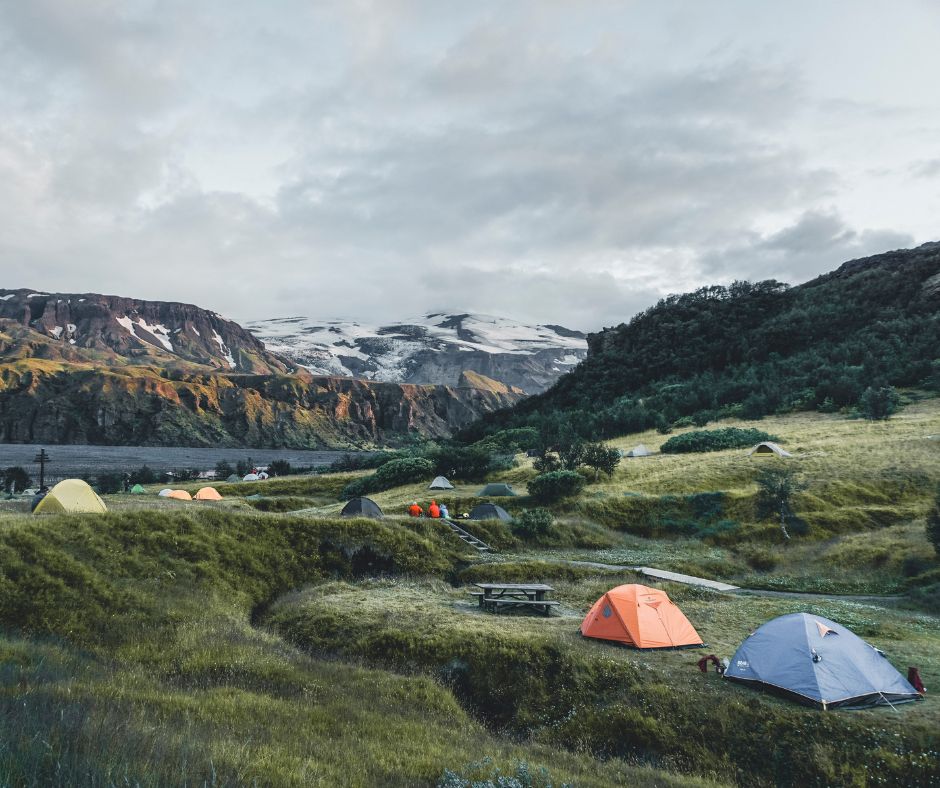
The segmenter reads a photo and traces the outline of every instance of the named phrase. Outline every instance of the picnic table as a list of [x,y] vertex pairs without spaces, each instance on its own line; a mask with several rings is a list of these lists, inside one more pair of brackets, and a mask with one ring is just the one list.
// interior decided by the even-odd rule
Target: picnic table
[[486,611],[498,613],[502,610],[516,607],[533,609],[546,615],[550,615],[551,608],[558,605],[557,601],[546,599],[546,594],[554,590],[551,586],[540,583],[475,583],[474,585],[481,590],[470,593],[477,597],[480,608]]

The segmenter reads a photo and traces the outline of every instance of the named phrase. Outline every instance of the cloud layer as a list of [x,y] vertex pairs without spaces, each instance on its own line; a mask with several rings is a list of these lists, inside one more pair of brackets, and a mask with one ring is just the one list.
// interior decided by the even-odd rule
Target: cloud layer
[[[885,7],[850,4],[873,24],[829,41],[830,59],[816,50],[820,28],[836,30],[840,20],[798,3],[805,26],[792,31],[746,2],[725,2],[698,19],[687,4],[572,3],[561,0],[507,3],[411,2],[404,0],[259,4],[232,0],[201,3],[44,0],[0,6],[0,259],[3,285],[105,292],[198,303],[241,319],[297,314],[394,319],[432,309],[468,309],[592,329],[622,321],[665,293],[736,278],[804,279],[853,257],[932,239],[940,201],[939,107],[935,90],[915,101],[925,63],[940,67],[940,54],[916,30],[940,19],[929,2],[902,3],[893,15],[912,31],[898,42],[908,60],[893,61],[890,42],[871,50]],[[861,88],[849,77],[865,53],[890,63]]]

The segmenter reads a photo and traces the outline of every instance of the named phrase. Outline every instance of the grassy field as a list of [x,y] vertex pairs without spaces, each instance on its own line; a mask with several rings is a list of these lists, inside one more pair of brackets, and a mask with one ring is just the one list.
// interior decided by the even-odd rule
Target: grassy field
[[[549,533],[531,539],[495,521],[467,526],[500,552],[480,558],[436,522],[393,516],[381,522],[337,519],[340,491],[357,473],[296,477],[219,486],[225,501],[184,503],[150,496],[107,495],[108,516],[30,516],[22,499],[0,503],[0,785],[112,784],[435,785],[447,770],[477,777],[548,769],[531,784],[622,785],[927,785],[940,783],[940,713],[933,698],[893,710],[822,713],[700,673],[694,665],[701,651],[638,652],[580,638],[577,625],[595,599],[615,584],[643,581],[631,570],[601,570],[569,561],[672,569],[772,593],[722,594],[674,584],[665,585],[716,655],[729,657],[748,632],[775,615],[802,610],[836,619],[885,651],[899,670],[917,664],[928,688],[940,687],[940,565],[925,536],[924,520],[940,475],[940,400],[911,404],[888,423],[874,425],[836,415],[800,414],[765,419],[756,425],[780,437],[794,460],[750,460],[743,451],[624,460],[613,477],[589,484],[580,498],[554,506],[557,521]],[[796,504],[810,531],[786,544],[776,526],[756,520],[754,470],[768,462],[791,462],[808,485]],[[557,617],[484,616],[467,595],[471,583],[487,580],[551,582],[561,606]],[[408,502],[436,497],[423,482],[373,495],[387,513],[400,516]],[[456,513],[474,505],[481,484],[460,484],[443,498]],[[517,467],[497,475],[524,493],[531,462],[521,457]],[[654,450],[666,437],[648,432],[614,442],[625,449],[641,441]],[[498,501],[515,514],[532,503],[521,496]],[[773,592],[814,592],[810,598]]]

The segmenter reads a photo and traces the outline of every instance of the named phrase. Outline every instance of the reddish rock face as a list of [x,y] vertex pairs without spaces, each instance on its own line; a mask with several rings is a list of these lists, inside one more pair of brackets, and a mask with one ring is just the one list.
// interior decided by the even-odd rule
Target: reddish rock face
[[521,395],[504,387],[461,388],[383,383],[334,377],[314,377],[302,370],[296,372],[238,325],[210,312],[188,304],[153,302],[91,294],[41,294],[26,290],[0,291],[0,442],[81,443],[116,445],[225,446],[316,448],[393,443],[409,434],[443,438],[483,414],[517,402]]

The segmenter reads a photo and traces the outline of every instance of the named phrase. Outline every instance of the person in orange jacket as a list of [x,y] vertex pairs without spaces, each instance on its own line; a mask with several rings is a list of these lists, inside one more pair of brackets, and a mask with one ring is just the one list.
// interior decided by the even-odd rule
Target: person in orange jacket
[[431,518],[440,518],[440,514],[441,515],[439,506],[436,503],[433,499],[428,509],[428,513]]
[[423,509],[414,501],[408,508],[408,514],[413,517],[421,517],[423,513]]

